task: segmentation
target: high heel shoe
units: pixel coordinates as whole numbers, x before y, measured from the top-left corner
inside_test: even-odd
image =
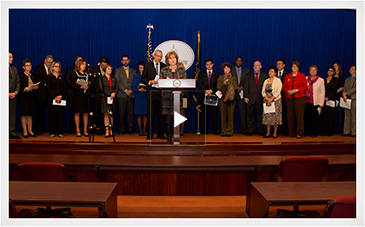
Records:
[[[83,131],[83,135],[86,137],[89,136],[88,132],[87,131]]]
[[[30,137],[29,136],[29,134],[24,134],[23,132],[23,137],[26,138]]]
[[[264,138],[268,138],[272,135],[271,134],[267,134],[262,137]]]
[[[76,132],[76,137],[81,137],[81,132],[79,131]]]
[[[31,137],[35,137],[37,136],[33,133],[28,132],[29,136]]]

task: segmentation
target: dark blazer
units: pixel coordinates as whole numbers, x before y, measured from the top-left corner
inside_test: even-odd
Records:
[[[282,84],[283,82],[284,84],[284,80],[287,74],[288,75],[290,73],[292,73],[288,70],[284,69],[283,75],[282,75],[280,79]],[[279,71],[278,74],[277,73],[276,77],[279,77]]]
[[[34,69],[34,75],[35,79],[34,83],[39,82],[41,82],[40,83],[36,92],[38,97],[39,101],[43,102],[47,101],[48,93],[46,88],[47,80],[48,75],[47,74],[44,64],[43,64],[36,66]]]
[[[97,96],[95,95],[101,91],[98,88],[97,82],[99,77],[100,78],[102,76],[100,68],[100,66],[98,66],[92,70],[91,73],[91,77],[89,78],[91,82],[90,86],[90,90],[92,95]]]
[[[337,78],[333,77],[332,78],[329,83],[327,83],[327,79],[323,79],[325,80],[325,97],[326,97],[330,100],[334,101],[336,98],[337,90],[339,86]]]
[[[11,69],[12,74],[12,78],[11,79],[9,74],[9,93],[16,92],[19,94],[20,90],[20,80],[17,68],[16,67],[11,65],[10,67]]]
[[[213,94],[215,94],[217,91],[217,83],[219,75],[219,73],[213,70],[211,77],[210,84],[208,82],[208,77],[207,70],[203,70],[205,71],[200,71],[198,75],[198,82],[197,82],[199,89],[203,91],[211,89]]]
[[[245,79],[250,72],[250,70],[246,68],[242,67],[241,68],[241,74],[240,83],[238,83],[238,78],[236,68],[237,67],[233,66],[231,71],[232,75],[236,77],[237,79],[237,83],[238,87],[244,87],[244,83]]]
[[[238,87],[242,87],[243,88],[243,92],[245,92],[244,90],[244,86],[245,80],[250,72],[250,70],[246,68],[242,67],[241,68],[241,74],[240,83],[238,83],[238,78],[236,68],[237,67],[233,66],[231,71],[232,75],[236,77],[236,80]],[[235,97],[237,101],[241,100],[239,93],[237,92]]]
[[[148,83],[150,80],[154,80],[156,75],[156,71],[153,60],[150,62],[146,63],[145,66],[141,79],[141,83],[145,84],[147,87],[147,100],[151,99],[150,98],[150,90],[159,90],[150,86]],[[160,72],[162,68],[166,67],[166,65],[164,63],[160,62],[160,70],[159,68]],[[161,97],[157,95],[153,95],[158,99],[162,98]]]
[[[67,85],[65,76],[61,74],[57,79],[54,75],[50,74],[47,78],[47,88],[46,86],[49,96],[49,100],[50,104],[52,103],[53,99],[57,96],[61,95],[62,96],[62,100],[66,100]]]
[[[256,86],[255,75],[254,71],[248,74],[246,79],[244,83],[244,96],[245,98],[249,98],[249,104],[253,104],[257,102],[260,103],[264,102],[263,101],[263,98],[261,93],[263,84],[264,82],[268,77],[269,76],[261,71],[260,71],[258,83]]]

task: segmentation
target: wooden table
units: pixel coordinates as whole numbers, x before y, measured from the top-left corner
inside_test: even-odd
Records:
[[[117,183],[101,183],[79,182],[53,182],[19,181],[9,181],[9,198],[17,205],[51,206],[70,206],[93,207],[98,207],[99,217],[104,217],[115,218],[118,216],[117,207]]]
[[[356,182],[352,181],[345,181],[341,182],[251,182],[250,195],[246,200],[250,200],[250,206],[247,212],[250,218],[260,218],[268,216],[270,206],[281,206],[308,205],[327,204],[327,202],[337,197],[346,196],[356,196]]]

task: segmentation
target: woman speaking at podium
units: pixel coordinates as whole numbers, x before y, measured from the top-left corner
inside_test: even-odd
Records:
[[[160,79],[186,79],[187,77],[184,67],[178,65],[178,56],[176,52],[172,51],[166,54],[165,59],[167,66],[162,69],[161,68],[161,72]],[[163,89],[161,94],[162,96],[162,114],[166,116],[166,128],[167,142],[172,142],[173,128],[173,105],[174,107],[173,99],[173,95],[171,90],[169,89]]]

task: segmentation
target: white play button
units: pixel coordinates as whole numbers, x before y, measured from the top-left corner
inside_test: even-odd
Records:
[[[179,125],[187,120],[187,118],[186,118],[175,111],[174,112],[174,127],[178,126]]]

